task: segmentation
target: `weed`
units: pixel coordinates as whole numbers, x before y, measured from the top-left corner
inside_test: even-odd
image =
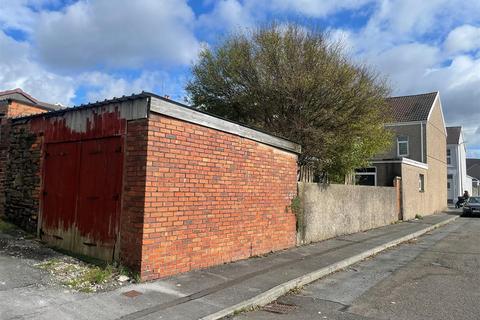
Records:
[[[36,266],[41,269],[49,271],[54,270],[57,265],[61,263],[61,260],[56,258],[43,262],[36,265]]]
[[[131,273],[132,278],[134,279],[135,283],[139,283],[141,282],[141,278],[140,273],[136,272],[135,273]]]
[[[422,220],[423,218],[423,216],[419,214],[416,214],[415,219],[417,219]]]
[[[298,295],[303,290],[303,286],[299,286],[289,290],[287,294],[292,295]]]
[[[0,218],[0,232],[2,232],[6,233],[14,231],[17,227],[10,223],[5,221],[4,220]]]

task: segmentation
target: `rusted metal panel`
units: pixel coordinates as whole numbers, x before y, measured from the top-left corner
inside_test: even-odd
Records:
[[[43,215],[42,219],[42,223],[45,229],[56,229],[60,228],[65,229],[74,224],[75,218],[76,193],[78,177],[78,160],[80,152],[80,143],[72,142],[74,143],[66,143],[50,144],[46,146],[45,157],[45,171],[48,175],[45,180],[43,191],[44,206],[48,214]]]
[[[113,248],[118,230],[118,221],[119,217],[123,159],[122,156],[122,143],[120,138],[108,138],[104,139],[98,139],[82,142],[82,146],[80,172],[80,178],[78,192],[78,204],[76,221],[76,225],[82,235],[87,235],[96,242],[88,245],[103,246]]]
[[[122,184],[123,154],[123,140],[120,136],[74,142],[48,144],[46,148],[44,174],[44,190],[42,220],[43,239],[56,246],[75,252],[109,261],[112,260],[118,233]]]
[[[126,121],[143,118],[146,118],[148,114],[148,100],[146,97],[142,99],[119,101],[115,103],[107,104],[93,108],[71,108],[50,114],[49,113],[38,116],[25,119],[18,119],[18,121],[29,121],[32,132],[44,135],[45,143],[73,141],[90,139],[102,137],[116,136],[125,134],[126,126]]]
[[[122,118],[118,109],[111,112],[97,113],[90,111],[68,113],[65,117],[46,118],[35,118],[31,120],[31,127],[34,132],[38,132],[43,134],[46,143],[72,141],[91,139],[102,137],[115,136],[124,134],[126,126],[126,119]]]

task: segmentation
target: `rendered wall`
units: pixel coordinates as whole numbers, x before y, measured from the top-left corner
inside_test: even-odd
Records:
[[[402,166],[402,195],[403,217],[404,220],[409,220],[413,219],[418,215],[422,216],[431,214],[435,212],[430,211],[430,205],[428,202],[430,190],[428,190],[431,177],[429,174],[430,167],[428,170],[404,163]],[[419,189],[419,174],[423,174],[425,178],[425,191],[422,193]]]
[[[432,111],[431,117],[427,125],[427,151],[428,177],[425,191],[426,210],[425,214],[431,214],[445,210],[447,207],[447,175],[446,152],[446,133],[442,116],[441,106],[439,100],[437,100]]]
[[[367,230],[387,225],[398,221],[399,213],[397,194],[397,189],[393,187],[378,187],[343,185],[326,185],[314,183],[298,183],[299,195],[302,201],[303,217],[303,222],[300,227],[297,243],[302,244],[324,240],[338,236]]]

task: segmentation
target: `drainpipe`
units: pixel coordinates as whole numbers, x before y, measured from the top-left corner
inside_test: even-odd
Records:
[[[423,123],[420,123],[421,131],[421,160],[424,164],[425,163],[424,154],[424,132]]]

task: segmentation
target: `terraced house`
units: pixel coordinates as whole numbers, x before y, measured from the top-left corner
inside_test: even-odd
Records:
[[[402,177],[402,218],[406,220],[414,218],[416,214],[427,215],[441,211],[447,207],[447,179],[446,142],[447,134],[439,92],[432,92],[423,94],[394,97],[388,99],[391,109],[392,122],[384,125],[393,132],[392,148],[388,152],[375,156],[371,163],[371,167],[358,170],[356,178],[358,184],[383,186],[392,186],[396,177]]]

